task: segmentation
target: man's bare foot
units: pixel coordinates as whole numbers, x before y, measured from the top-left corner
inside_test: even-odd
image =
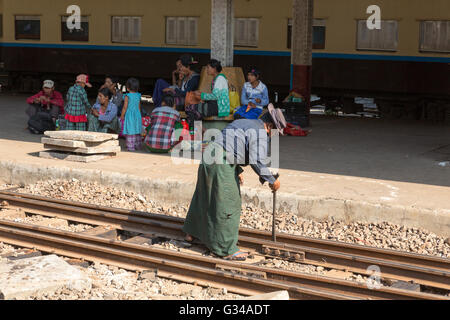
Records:
[[[193,242],[194,240],[194,239],[191,235],[187,234],[185,238],[185,241],[189,242]]]

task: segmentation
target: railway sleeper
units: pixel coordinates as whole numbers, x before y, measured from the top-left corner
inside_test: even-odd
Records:
[[[318,265],[337,270],[347,269],[351,272],[368,276],[367,269],[367,264],[380,264],[372,258],[354,257],[353,255],[360,255],[360,249],[356,250],[353,246],[347,244],[342,246],[353,248],[356,252],[351,251],[344,253],[336,253],[328,252],[326,261],[323,258],[323,253],[314,249],[309,241],[304,248],[286,243],[291,237],[286,235],[283,243],[274,243],[266,240],[263,244],[255,240],[260,237],[264,238],[265,234],[261,232],[260,234],[247,234],[244,230],[240,230],[247,236],[241,236],[240,241],[247,248],[261,252],[263,256],[274,257],[278,259],[289,260],[306,264]],[[152,224],[143,234],[141,223],[146,220],[142,217],[130,216],[137,220],[131,225],[129,220],[115,224],[112,228],[118,228],[119,235],[123,236],[122,241],[133,243],[132,240],[138,237],[146,238],[145,241],[148,245],[169,240],[179,240],[184,243],[184,236],[177,221],[171,221],[170,223],[164,219]],[[395,268],[400,264],[408,263],[408,259],[390,262],[379,261],[383,263],[383,275],[382,280],[400,280],[407,281],[412,278],[423,279],[417,282],[423,285],[432,287],[438,283],[437,287],[446,288],[449,280],[441,277],[447,273],[444,269],[442,274],[433,273],[425,278],[415,273],[422,271],[418,267],[406,270],[408,274],[399,273]],[[44,210],[37,210],[33,208],[34,214],[67,218],[94,225],[98,223],[95,219],[87,219],[69,214],[60,214],[61,207],[53,209],[51,214]],[[112,216],[128,214],[125,210],[96,208],[96,211],[102,210],[106,211],[105,215]],[[10,196],[4,196],[3,200],[10,201],[13,205],[17,205],[17,200]],[[317,240],[318,249],[325,246],[325,242]],[[140,233],[134,232],[128,232],[122,234],[120,228],[129,231],[141,231]],[[342,264],[342,259],[348,260],[351,266]],[[430,268],[440,265],[436,260]],[[110,225],[110,221],[105,220],[103,225]],[[34,202],[37,200],[26,200],[26,202]],[[65,211],[71,211],[63,206]],[[383,259],[381,253],[378,258]],[[326,245],[331,244],[326,241]],[[144,216],[150,216],[148,213]]]
[[[296,262],[300,262],[300,263],[305,261],[305,252],[291,248],[287,248],[282,246],[270,245],[262,245],[260,252],[264,254],[265,256],[270,257]]]
[[[167,277],[177,281],[180,277],[186,280],[196,280],[205,284],[230,285],[239,293],[253,291],[265,292],[275,289],[288,289],[294,298],[316,298],[346,299],[365,298],[386,299],[410,298],[414,299],[433,298],[447,299],[444,297],[408,292],[398,289],[381,288],[380,290],[369,290],[362,285],[355,284],[351,282],[296,273],[262,268],[254,266],[243,266],[239,264],[228,262],[215,262],[209,258],[197,258],[195,266],[191,261],[194,256],[168,252],[157,249],[146,249],[142,247],[105,239],[24,224],[7,221],[1,221],[0,239],[8,243],[25,246],[32,244],[41,250],[75,258],[82,258],[103,263],[117,265],[124,268],[139,271],[158,268],[158,276]],[[218,263],[234,270],[220,271],[216,269]],[[256,277],[263,276],[264,271],[268,280]],[[250,270],[246,275],[242,275],[247,268]],[[245,283],[245,289],[241,286]]]
[[[260,279],[267,279],[267,273],[243,268],[238,268],[225,265],[217,264],[215,266],[217,270],[230,272],[232,274],[238,274],[250,277],[252,277]]]

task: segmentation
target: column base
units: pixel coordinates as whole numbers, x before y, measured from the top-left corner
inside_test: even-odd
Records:
[[[308,106],[310,106],[311,96],[312,71],[312,65],[291,65],[291,91],[294,91],[302,95],[307,103]]]

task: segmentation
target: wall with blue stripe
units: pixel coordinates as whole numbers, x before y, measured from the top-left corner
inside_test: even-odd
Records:
[[[95,50],[133,51],[139,51],[173,53],[188,53],[209,54],[211,49],[181,48],[159,47],[131,46],[109,46],[87,45],[65,44],[20,43],[0,43],[0,47],[46,48],[57,49]],[[430,62],[439,63],[450,63],[450,57],[409,56],[405,56],[373,54],[353,54],[331,53],[313,52],[313,58],[344,59],[363,60],[386,61]],[[290,57],[291,53],[287,51],[268,51],[246,50],[235,50],[233,54],[238,55],[269,56]]]

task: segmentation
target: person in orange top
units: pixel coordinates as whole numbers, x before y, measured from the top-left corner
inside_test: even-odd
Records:
[[[61,93],[55,90],[54,86],[54,82],[51,80],[45,80],[43,84],[43,90],[36,94],[32,96],[27,99],[28,107],[26,113],[30,118],[34,116],[37,112],[44,111],[50,113],[54,123],[59,115],[64,113],[64,101],[63,97]]]

